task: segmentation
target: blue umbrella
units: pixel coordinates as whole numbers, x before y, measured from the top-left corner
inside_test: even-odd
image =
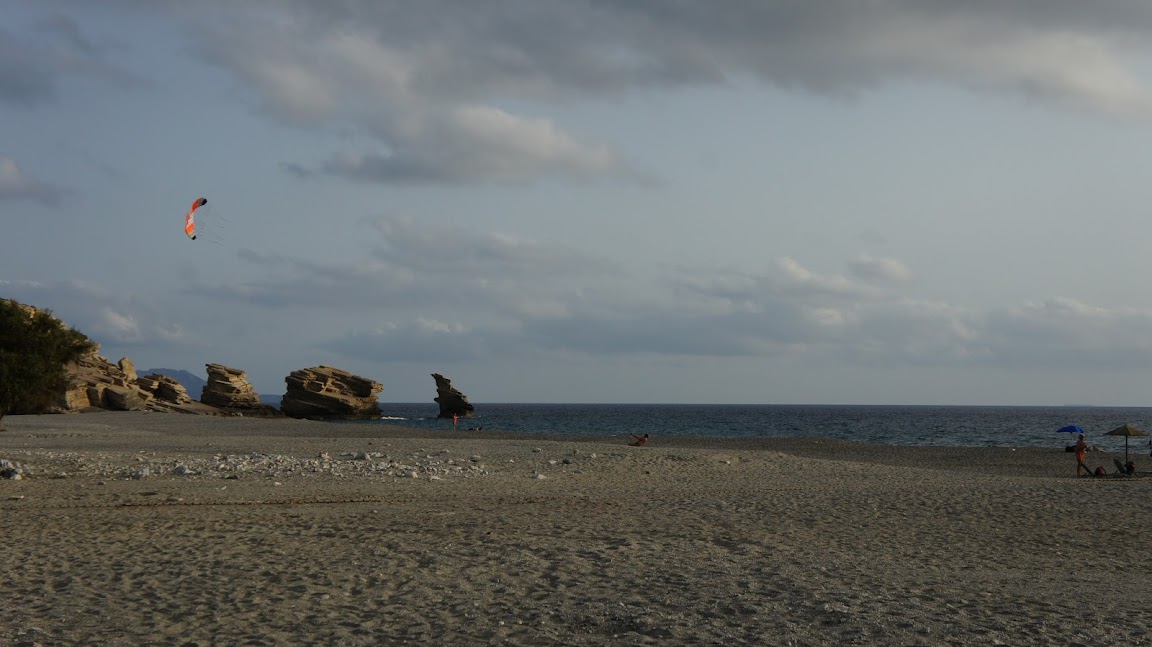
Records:
[[[1077,425],[1067,425],[1057,430],[1057,433],[1084,434],[1083,429]]]

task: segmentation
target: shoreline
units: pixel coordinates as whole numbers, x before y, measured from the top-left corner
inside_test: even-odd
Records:
[[[617,446],[625,445],[632,440],[626,435],[535,433],[498,430],[454,430],[283,418],[201,416],[158,412],[98,412],[74,414],[45,414],[37,416],[7,416],[4,420],[8,429],[33,434],[38,431],[66,446],[71,438],[100,438],[109,446],[117,446],[117,438],[126,449],[136,436],[143,436],[163,448],[195,450],[200,440],[181,443],[181,438],[228,438],[240,450],[258,451],[263,439],[290,447],[294,444],[319,448],[329,442],[341,447],[354,447],[361,438],[366,442],[395,440],[459,441],[474,442],[492,441]],[[892,445],[810,436],[778,437],[734,437],[671,435],[653,437],[651,444],[640,450],[685,449],[726,451],[779,452],[803,458],[845,460],[903,468],[926,467],[993,474],[1061,477],[1074,472],[1074,457],[1062,448],[932,445]],[[1123,458],[1123,453],[1097,451],[1089,452],[1089,463],[1113,471],[1112,458]]]
[[[1152,626],[1143,604],[1152,592],[1152,539],[1144,528],[1152,510],[1152,479],[1075,479],[1075,458],[1059,449],[887,446],[806,438],[774,439],[654,438],[647,447],[628,447],[624,438],[533,436],[509,433],[378,428],[307,421],[123,412],[5,417],[0,456],[31,467],[30,478],[0,481],[0,507],[7,521],[0,562],[10,577],[1,634],[29,644],[254,644],[630,645],[645,644],[1149,644]],[[1068,595],[1071,587],[1095,582],[1090,595]]]

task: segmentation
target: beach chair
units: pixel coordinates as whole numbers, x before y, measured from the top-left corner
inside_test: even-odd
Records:
[[[1124,464],[1118,459],[1114,458],[1114,463],[1117,469],[1117,473],[1121,475],[1128,476],[1132,475],[1126,468]]]

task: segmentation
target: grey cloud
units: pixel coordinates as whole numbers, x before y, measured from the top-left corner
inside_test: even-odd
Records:
[[[51,67],[43,62],[26,43],[19,41],[9,32],[0,27],[0,101],[25,107],[29,107],[44,103],[54,98],[56,73]]]
[[[239,284],[210,285],[198,283],[188,285],[180,290],[183,294],[227,302],[265,308],[334,308],[357,311],[373,310],[388,302],[418,304],[428,303],[430,298],[416,288],[405,271],[397,270],[381,265],[349,263],[331,263],[292,260],[283,262],[281,269],[271,270],[265,278],[255,278]]]
[[[65,189],[36,179],[27,175],[11,158],[0,155],[0,202],[23,200],[38,202],[47,206],[58,206],[67,194]]]
[[[458,165],[454,160],[444,165],[438,165],[431,161],[423,161],[401,154],[388,156],[374,155],[344,155],[329,160],[319,165],[318,172],[355,181],[409,184],[428,184],[466,182],[472,179],[463,168],[452,168]],[[309,175],[315,175],[317,171],[312,171]],[[477,177],[477,181],[487,178]]]
[[[826,0],[724,0],[713,2],[519,0],[402,2],[297,0],[290,2],[203,5],[207,17],[194,23],[205,57],[234,73],[255,92],[266,112],[299,126],[357,130],[372,140],[359,151],[345,151],[324,161],[286,161],[281,168],[300,177],[333,176],[361,182],[426,184],[529,183],[547,177],[642,180],[609,145],[571,134],[560,124],[530,115],[531,106],[612,100],[631,93],[722,85],[751,77],[770,85],[833,97],[852,96],[883,84],[925,81],[1042,100],[1104,114],[1146,118],[1152,114],[1152,93],[1142,69],[1152,44],[1152,7],[1135,1],[973,3],[913,0]],[[215,19],[225,9],[233,12],[230,22]]]
[[[381,244],[372,252],[375,258],[393,261],[420,273],[454,272],[506,276],[560,276],[569,274],[600,275],[622,271],[615,261],[562,246],[497,232],[478,232],[468,228],[447,226],[421,221],[407,215],[373,219],[369,224],[381,235]]]
[[[1013,308],[982,311],[945,302],[910,299],[896,292],[826,288],[842,281],[806,270],[774,268],[762,275],[697,276],[695,290],[685,290],[686,281],[633,283],[625,291],[610,282],[586,283],[582,292],[557,290],[551,277],[531,272],[542,260],[532,252],[521,256],[522,262],[508,267],[498,252],[430,274],[403,264],[323,263],[248,252],[243,255],[254,267],[268,270],[266,279],[233,286],[196,288],[195,294],[245,305],[254,320],[287,321],[282,313],[268,310],[304,305],[317,329],[310,337],[328,337],[316,345],[344,357],[391,361],[451,360],[478,361],[493,357],[530,357],[545,353],[597,356],[804,358],[872,367],[919,366],[994,366],[1074,371],[1092,368],[1139,368],[1152,359],[1152,310],[1097,307],[1070,299],[1052,299]],[[41,307],[60,306],[56,314],[98,340],[119,348],[200,346],[221,341],[205,339],[188,310],[212,313],[212,302],[185,306],[181,317],[170,316],[165,306],[82,283],[49,284],[0,280],[0,295]],[[411,230],[402,238],[418,250],[431,247],[439,230],[406,223]],[[495,293],[474,281],[477,274],[504,287]],[[349,332],[336,335],[334,325],[347,325]]]
[[[58,14],[45,19],[40,26],[43,31],[59,35],[66,45],[81,53],[91,56],[98,56],[105,50],[90,39],[73,19],[65,15]]]
[[[237,257],[242,260],[253,264],[260,265],[274,266],[284,264],[288,262],[282,255],[275,253],[266,253],[248,248],[242,248],[236,251]]]
[[[535,346],[556,351],[573,351],[597,356],[639,354],[724,357],[747,356],[769,356],[782,351],[799,336],[807,336],[796,324],[790,313],[777,311],[770,316],[736,313],[708,316],[678,314],[666,309],[636,310],[627,313],[581,312],[569,317],[525,322],[525,335]]]
[[[1152,359],[1152,311],[1132,308],[1111,309],[1094,306],[1066,298],[1054,298],[989,313],[986,334],[990,357],[999,363],[1021,366],[1069,370],[1108,368],[1144,369]]]
[[[351,358],[381,362],[475,361],[496,356],[506,359],[516,352],[516,345],[511,342],[506,332],[490,327],[466,326],[422,318],[402,323],[388,323],[370,330],[353,331],[342,337],[322,343],[320,348]]]
[[[511,236],[443,226],[400,216],[361,222],[381,236],[369,259],[327,261],[293,258],[247,250],[238,251],[239,257],[264,273],[251,272],[246,282],[220,285],[193,284],[184,288],[184,293],[232,302],[279,308],[328,306],[358,311],[374,310],[387,303],[390,308],[464,308],[487,317],[510,317],[563,311],[582,280],[610,280],[615,263],[560,246]]]
[[[91,78],[125,88],[147,87],[151,82],[113,61],[110,54],[116,47],[94,42],[76,21],[64,14],[57,14],[41,22],[38,30],[26,32],[20,37],[0,27],[0,101],[23,107],[31,107],[48,103],[56,99],[58,85],[68,78]]]
[[[982,315],[966,308],[941,302],[922,301],[900,298],[891,298],[859,304],[854,313],[852,329],[844,344],[838,350],[847,358],[862,365],[911,365],[915,366],[982,363],[987,361],[986,329]]]
[[[288,174],[296,177],[300,179],[308,179],[316,177],[318,172],[302,164],[295,162],[282,162],[278,165],[282,171]]]
[[[967,86],[1016,91],[1045,87],[1055,96],[1104,107],[1112,101],[1104,88],[1089,81],[1092,71],[1134,78],[1152,30],[1152,6],[1132,0],[1106,0],[1090,3],[1033,1],[990,3],[908,0],[810,2],[805,0],[731,0],[707,3],[671,3],[658,0],[608,0],[575,4],[564,0],[472,2],[458,0],[418,3],[365,1],[337,3],[304,0],[295,4],[314,34],[354,28],[368,35],[403,63],[405,87],[417,95],[465,100],[505,96],[533,100],[569,100],[590,95],[607,96],[653,86],[670,87],[719,83],[751,73],[773,84],[835,94],[851,92],[882,82],[926,78]]]
[[[438,116],[440,110],[426,106],[418,129],[406,133],[408,125],[395,123],[390,118],[372,117],[373,130],[389,153],[344,153],[334,156],[314,167],[291,162],[280,165],[287,172],[302,178],[328,175],[361,182],[404,184],[526,183],[549,176],[594,179],[613,176],[641,183],[646,178],[621,163],[607,147],[584,144],[567,135],[546,120],[522,118],[497,109],[478,107],[458,107]]]
[[[909,270],[895,259],[858,258],[848,263],[852,275],[821,274],[787,258],[759,273],[720,273],[680,267],[652,281],[630,281],[626,290],[613,277],[628,273],[626,267],[605,272],[599,259],[554,245],[397,216],[362,222],[379,233],[381,240],[368,260],[317,261],[241,249],[240,256],[256,270],[245,283],[191,288],[189,294],[231,302],[258,311],[298,307],[313,313],[320,307],[332,321],[348,319],[350,332],[321,341],[318,347],[345,357],[392,361],[435,359],[477,361],[490,357],[524,357],[548,353],[595,356],[736,357],[778,358],[800,356],[816,360],[847,361],[862,366],[989,366],[1059,368],[1133,366],[1152,357],[1152,312],[1099,308],[1062,298],[1006,310],[979,311],[947,302],[910,299],[896,289]],[[145,308],[117,306],[111,314],[93,306],[90,313],[76,319],[129,344],[135,339],[155,339],[166,330]],[[371,328],[362,322],[379,318]]]

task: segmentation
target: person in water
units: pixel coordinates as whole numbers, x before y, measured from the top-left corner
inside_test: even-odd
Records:
[[[643,446],[647,443],[649,436],[646,432],[643,436],[639,436],[635,434],[629,434],[636,440],[628,445],[632,446]]]

